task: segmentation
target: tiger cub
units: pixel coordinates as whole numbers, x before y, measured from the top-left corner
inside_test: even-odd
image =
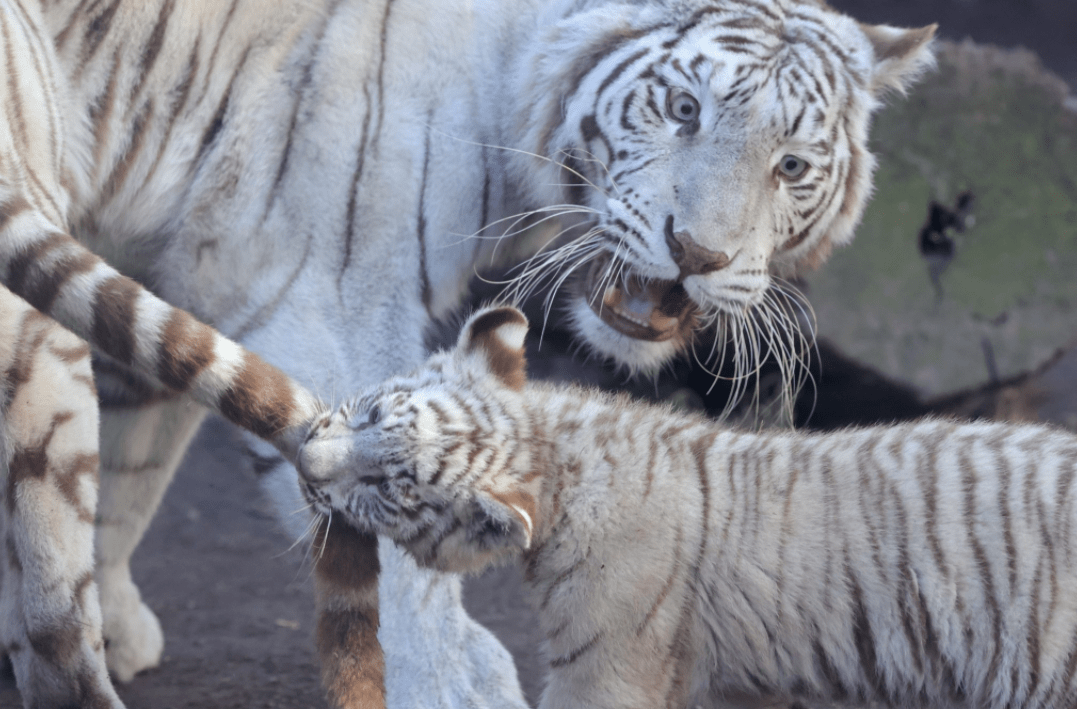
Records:
[[[435,355],[409,376],[393,378],[320,421],[299,455],[307,494],[319,510],[394,539],[426,567],[471,573],[510,559],[523,559],[527,592],[540,615],[552,671],[540,707],[683,707],[708,696],[733,692],[805,699],[876,701],[895,706],[1077,707],[1077,436],[1043,426],[935,420],[822,434],[738,432],[709,420],[587,389],[527,382],[522,348],[528,321],[514,308],[481,310],[466,323],[455,350]],[[353,462],[348,476],[317,477],[312,469],[345,470]]]

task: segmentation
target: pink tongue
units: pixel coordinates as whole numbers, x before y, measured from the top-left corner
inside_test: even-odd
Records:
[[[673,316],[668,315],[661,310],[656,297],[656,288],[646,287],[637,293],[618,287],[611,286],[606,289],[603,300],[603,319],[617,329],[617,320],[632,324],[638,331],[627,331],[630,336],[647,339],[664,339],[670,336],[679,322],[678,317],[684,308],[678,308]],[[616,318],[608,318],[609,314],[616,315]]]

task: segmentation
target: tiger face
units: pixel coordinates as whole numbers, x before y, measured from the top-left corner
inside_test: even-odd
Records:
[[[320,513],[327,514],[336,511],[357,527],[402,541],[424,532],[434,524],[452,504],[452,497],[429,483],[436,480],[436,471],[422,464],[421,450],[425,447],[432,451],[442,447],[438,440],[424,440],[423,432],[442,432],[428,420],[435,412],[429,405],[429,394],[437,392],[441,383],[435,361],[434,368],[406,377],[398,377],[343,405],[317,423],[303,449],[304,492]],[[348,462],[338,469],[347,472],[331,479],[319,479],[309,471],[325,470],[324,463],[330,459]]]
[[[562,191],[547,198],[564,201],[590,213],[587,235],[549,258],[572,262],[571,317],[580,335],[599,353],[641,371],[654,368],[691,344],[693,331],[720,318],[743,325],[752,311],[781,309],[768,305],[768,293],[776,277],[787,277],[825,260],[832,247],[849,241],[868,197],[875,163],[866,146],[869,118],[886,89],[903,89],[933,60],[928,46],[935,27],[913,30],[863,26],[817,2],[754,3],[731,0],[720,3],[680,3],[675,7],[625,7],[619,15],[607,9],[581,13],[562,23],[532,66],[565,65],[558,52],[572,59],[560,76],[554,71],[540,90],[548,101],[528,107],[547,119],[533,131],[533,151],[549,158],[543,180]],[[587,32],[592,35],[585,54],[570,51]]]

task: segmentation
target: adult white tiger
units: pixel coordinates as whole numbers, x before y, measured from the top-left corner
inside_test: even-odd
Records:
[[[69,234],[160,295],[240,341],[322,395],[342,394],[422,361],[425,326],[452,311],[475,265],[493,242],[461,238],[517,213],[566,203],[588,211],[596,228],[549,266],[575,267],[572,307],[580,335],[593,349],[637,369],[653,366],[687,344],[694,323],[720,312],[736,315],[761,301],[771,273],[814,263],[850,236],[868,194],[873,163],[865,144],[869,116],[886,88],[901,88],[929,63],[932,28],[911,31],[862,26],[815,1],[476,0],[446,4],[422,0],[230,0],[0,0],[0,49],[6,80],[0,127],[0,273],[7,288],[145,376],[172,388],[136,387],[130,372],[102,371],[102,484],[96,545],[108,662],[121,680],[159,661],[161,632],[131,581],[126,564],[204,411],[180,393],[195,377],[167,367],[170,342],[194,365],[206,332],[187,323],[176,340],[160,303],[87,256]],[[399,706],[523,706],[509,658],[501,647],[461,611],[457,580],[421,572],[388,545],[382,547],[382,624],[389,703]],[[362,699],[371,600],[358,557],[365,543],[337,527],[318,566],[319,646],[332,700],[355,707]],[[251,456],[283,500],[299,500],[293,469],[275,447],[251,437]],[[277,418],[237,412],[221,381],[197,398],[273,440]],[[238,389],[257,392],[259,382],[238,376]],[[23,694],[34,706],[37,687]]]

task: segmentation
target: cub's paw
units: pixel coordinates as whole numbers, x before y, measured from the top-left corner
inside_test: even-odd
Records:
[[[121,682],[129,682],[138,672],[158,665],[162,655],[164,640],[161,626],[154,613],[142,602],[137,588],[128,578],[109,583],[103,577],[100,585],[103,615],[103,635],[105,639],[107,667],[114,678]]]

